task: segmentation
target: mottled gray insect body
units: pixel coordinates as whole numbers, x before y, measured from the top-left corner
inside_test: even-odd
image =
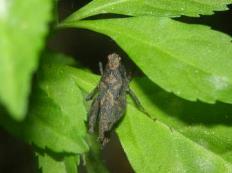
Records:
[[[102,77],[98,85],[86,98],[86,100],[93,99],[94,95],[97,94],[92,103],[89,113],[89,118],[88,122],[89,128],[89,133],[93,133],[98,120],[98,133],[100,142],[104,145],[109,141],[109,137],[107,135],[108,132],[110,132],[114,125],[118,122],[125,112],[126,108],[126,93],[128,92],[134,97],[135,97],[134,93],[130,90],[129,85],[129,80],[126,74],[126,71],[124,67],[121,63],[121,58],[116,54],[114,53],[108,56],[108,64],[107,62],[104,72],[100,63],[100,70]],[[139,105],[140,104],[137,98],[135,98]]]

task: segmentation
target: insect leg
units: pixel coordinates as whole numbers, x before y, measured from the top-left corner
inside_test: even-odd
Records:
[[[94,132],[94,128],[96,123],[99,112],[99,98],[97,98],[99,97],[95,98],[91,106],[91,108],[88,114],[88,115],[89,121],[88,119],[89,132],[92,133]]]
[[[98,90],[98,86],[96,87],[86,96],[85,100],[88,101],[93,99],[93,98],[96,94]]]
[[[144,108],[138,98],[133,91],[134,90],[132,90],[128,87],[127,93],[128,92],[129,93],[131,97],[134,101],[136,105],[139,109],[140,110],[145,113],[146,113],[146,112]]]
[[[133,91],[134,90],[131,90],[128,86],[128,90],[127,91],[130,95],[134,101],[136,105],[139,109],[140,111],[144,113],[150,118],[155,121],[157,119],[153,117],[145,110],[145,109],[142,105],[141,103]]]
[[[95,95],[97,92],[99,88],[99,86],[95,87],[86,97],[86,101],[92,100]],[[103,75],[103,66],[101,62],[99,62],[99,67],[101,75],[102,77]]]
[[[104,70],[103,71],[103,66],[102,62],[99,62],[99,68],[101,76],[103,76]]]

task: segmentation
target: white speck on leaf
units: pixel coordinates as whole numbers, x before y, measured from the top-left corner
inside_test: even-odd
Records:
[[[176,94],[179,95],[181,94],[181,91],[177,91]]]
[[[203,171],[200,172],[213,172],[214,169],[215,171],[215,167],[213,163],[212,165],[213,161],[211,158],[212,157],[210,157],[203,159],[201,158],[203,157],[198,157],[200,158],[196,159],[196,165],[197,165],[201,168],[199,169]]]
[[[214,86],[217,90],[222,90],[228,87],[229,85],[229,79],[227,77],[223,76],[213,76],[209,78],[209,80]]]

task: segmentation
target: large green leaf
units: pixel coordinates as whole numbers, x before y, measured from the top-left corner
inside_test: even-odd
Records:
[[[220,11],[228,9],[226,5],[232,2],[231,0],[203,0],[199,1],[185,0],[174,0],[176,1],[170,0],[94,0],[79,10],[73,13],[67,20],[74,21],[82,19],[88,17],[99,14],[111,13],[127,15],[135,16],[148,15],[163,17],[171,17],[183,15],[189,16],[193,16],[195,17],[201,14],[207,15],[212,14],[216,11]]]
[[[41,171],[41,173],[78,173],[77,168],[77,164],[79,164],[79,156],[67,156],[59,158],[55,158],[45,153],[41,154],[39,153],[37,153],[39,168]]]
[[[41,148],[48,148],[55,152],[82,153],[87,151],[88,147],[84,139],[86,135],[86,129],[85,125],[86,115],[87,114],[83,103],[82,93],[76,84],[71,73],[67,69],[66,65],[60,64],[61,60],[56,61],[56,56],[49,56],[45,58],[37,75],[37,81],[33,90],[29,112],[27,117],[23,123],[16,123],[5,116],[0,116],[1,122],[0,120],[1,125],[5,127],[9,131],[30,143],[32,143]]]
[[[193,25],[181,23],[167,18],[147,17],[130,17],[132,18],[117,19],[84,21],[65,23],[60,25],[64,27],[70,27],[85,28],[108,35],[115,40],[118,44],[141,69],[150,79],[169,92],[173,92],[179,96],[192,101],[196,101],[198,99],[209,103],[213,103],[217,100],[228,103],[232,103],[232,58],[231,60],[232,50],[231,37],[216,31],[211,30],[209,27],[198,25]]]
[[[138,78],[132,82],[131,86],[136,93],[148,113],[153,117],[159,119],[154,121],[133,107],[133,103],[129,98],[128,108],[127,112],[117,131],[119,137],[127,156],[136,172],[164,172],[219,172],[232,172],[231,164],[232,160],[232,129],[230,125],[232,124],[232,109],[230,105],[220,104],[210,105],[198,102],[194,103],[186,101],[164,91],[159,88],[146,78]],[[72,69],[73,73],[78,84],[83,90],[91,91],[100,79],[96,76],[84,71]]]
[[[38,62],[39,52],[43,45],[43,41],[48,28],[48,22],[51,17],[52,0],[5,0],[0,0],[0,62],[1,66],[0,71],[0,100],[7,108],[11,114],[14,119],[21,120],[24,118],[27,108],[27,101],[30,90],[30,85],[32,73],[34,72],[37,67]]]

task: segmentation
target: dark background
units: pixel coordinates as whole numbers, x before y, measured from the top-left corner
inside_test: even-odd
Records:
[[[92,70],[93,72],[98,73],[98,62],[100,61],[105,62],[105,58],[109,53],[118,52],[121,56],[125,57],[124,60],[129,67],[131,71],[136,72],[137,70],[135,65],[126,58],[126,54],[108,37],[90,31],[73,29],[67,29],[50,34],[48,38],[48,43],[47,47],[52,50],[70,55],[74,57],[84,65]],[[33,150],[30,146],[15,138],[2,129],[0,127],[0,173],[32,173],[36,172],[36,168],[35,159],[32,152]],[[115,134],[114,134],[111,141],[102,152],[102,158],[106,164],[110,172],[115,173],[129,173],[133,172],[127,160],[119,142]],[[232,6],[230,6],[230,11],[218,12],[211,16],[202,16],[199,18],[182,17],[178,19],[187,23],[193,23],[204,24],[210,26],[214,29],[232,35]],[[88,0],[59,0],[58,7],[60,21],[79,8],[89,2]]]

